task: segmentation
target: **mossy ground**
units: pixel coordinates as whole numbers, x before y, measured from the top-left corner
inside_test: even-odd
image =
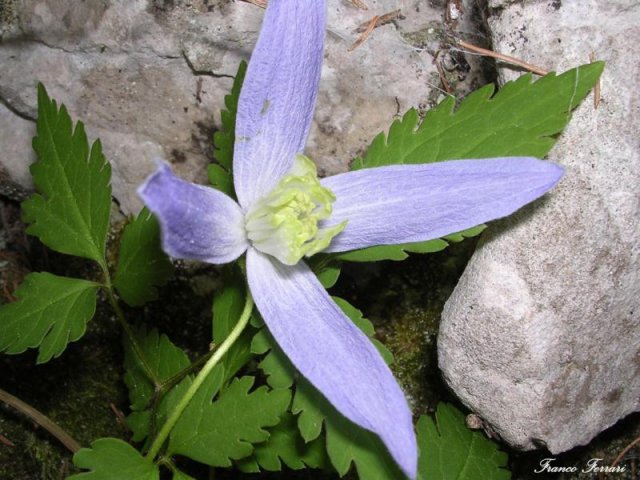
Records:
[[[74,437],[81,445],[87,445],[99,436],[122,436],[127,433],[114,412],[126,406],[126,392],[121,381],[121,360],[120,333],[106,312],[100,311],[96,318],[91,322],[87,333],[80,342],[71,345],[60,358],[43,365],[36,366],[36,356],[32,351],[16,356],[0,355],[0,370],[2,374],[0,387],[41,411]],[[0,431],[14,446],[0,445],[0,478],[4,480],[59,480],[72,470],[70,453],[54,438],[42,429],[38,428],[28,419],[5,407],[0,410]]]

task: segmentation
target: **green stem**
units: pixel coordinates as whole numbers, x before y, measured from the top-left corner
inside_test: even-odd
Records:
[[[179,383],[183,378],[197,370],[208,361],[208,360],[216,351],[217,347],[214,347],[208,352],[202,355],[198,358],[189,366],[181,370],[171,377],[161,382],[158,386],[158,394],[160,395],[165,393]]]
[[[200,371],[185,394],[171,413],[153,442],[145,458],[152,461],[156,456],[178,420],[189,403],[210,373],[238,338],[248,323],[253,309],[253,300],[251,294],[247,291],[247,297],[243,311],[236,325],[233,329]]]
[[[104,282],[103,286],[110,304],[115,313],[117,318],[145,372],[145,373],[154,386],[155,391],[159,388],[161,382],[150,365],[131,327],[128,323],[120,306],[114,294],[113,286],[111,280],[108,270],[103,270],[104,276]]]
[[[179,383],[183,378],[197,370],[204,365],[209,358],[215,353],[215,349],[213,349],[201,356],[197,360],[168,379],[163,381],[158,385],[156,387],[151,402],[151,419],[150,436],[154,436],[157,432],[156,425],[157,412],[160,404],[166,393]]]

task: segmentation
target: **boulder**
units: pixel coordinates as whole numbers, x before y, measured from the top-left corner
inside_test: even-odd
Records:
[[[640,4],[628,0],[513,2],[492,0],[489,21],[494,49],[550,70],[562,71],[589,61],[591,56],[606,61],[601,87],[601,99],[596,108],[592,95],[583,102],[548,158],[566,167],[566,175],[558,186],[544,198],[510,218],[491,225],[444,309],[438,341],[440,367],[449,386],[470,409],[480,415],[508,444],[525,450],[545,446],[554,454],[588,443],[595,435],[640,408],[640,140],[640,107],[637,100],[640,47]],[[499,63],[501,80],[516,78],[522,72]]]

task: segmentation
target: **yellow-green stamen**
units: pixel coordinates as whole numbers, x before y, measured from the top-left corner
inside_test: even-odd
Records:
[[[272,255],[285,264],[294,265],[304,256],[310,256],[328,247],[333,237],[342,231],[346,225],[346,221],[332,227],[319,229],[318,222],[330,216],[335,197],[331,191],[320,184],[314,162],[302,155],[298,155],[289,174],[281,179],[277,186],[271,192],[256,203],[247,214],[245,224],[248,237],[254,247],[263,252]]]

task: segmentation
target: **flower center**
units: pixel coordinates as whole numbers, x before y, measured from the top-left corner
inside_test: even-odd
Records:
[[[289,174],[282,178],[276,187],[268,194],[254,204],[246,216],[245,223],[248,238],[256,249],[273,256],[285,264],[294,265],[304,256],[310,256],[328,247],[333,237],[342,231],[346,225],[346,221],[329,228],[319,229],[318,222],[330,216],[335,197],[331,191],[320,184],[314,162],[302,155],[297,155]]]

